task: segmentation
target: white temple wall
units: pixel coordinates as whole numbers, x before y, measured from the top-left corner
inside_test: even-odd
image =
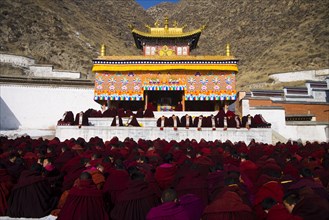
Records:
[[[81,111],[85,111],[89,108],[100,109],[100,105],[93,101],[94,93],[94,88],[78,88],[58,86],[25,85],[9,84],[0,84],[0,130],[19,129],[17,128],[28,129],[55,129],[57,122],[62,116],[65,111],[71,111],[75,114]]]

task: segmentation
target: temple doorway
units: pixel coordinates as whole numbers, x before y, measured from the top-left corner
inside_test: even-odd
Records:
[[[147,101],[147,108],[151,108],[155,111],[172,111],[177,109],[177,107],[182,100],[183,94],[184,91],[145,91],[145,96],[148,97],[144,99]]]

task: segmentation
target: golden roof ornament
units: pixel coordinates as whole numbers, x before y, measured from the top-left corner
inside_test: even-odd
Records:
[[[164,29],[167,30],[169,29],[169,20],[167,16],[165,18],[164,25]]]
[[[186,32],[182,31],[187,26],[186,24],[180,27],[179,28],[178,23],[177,21],[173,21],[172,26],[169,26],[169,20],[168,16],[165,16],[162,28],[160,25],[159,19],[155,21],[154,26],[152,26],[145,24],[145,26],[148,30],[148,32],[141,31],[137,29],[132,25],[128,25],[132,32],[141,36],[148,37],[187,37],[196,34],[201,33],[203,29],[204,30],[206,26],[204,25],[202,26],[198,29],[192,31]]]
[[[227,43],[226,48],[226,56],[230,56],[230,45],[231,44]]]
[[[101,51],[100,55],[102,56],[106,56],[106,48],[105,44],[102,44],[101,47]]]

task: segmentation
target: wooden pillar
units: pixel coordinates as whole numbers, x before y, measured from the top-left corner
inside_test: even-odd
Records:
[[[148,93],[149,92],[145,91],[145,105],[144,110],[146,110],[148,105]]]
[[[181,102],[182,106],[182,111],[185,111],[185,90],[183,90]]]

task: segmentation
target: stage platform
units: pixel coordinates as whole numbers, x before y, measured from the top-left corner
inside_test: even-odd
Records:
[[[249,130],[245,128],[235,129],[237,128],[229,128],[225,131],[221,127],[213,131],[212,128],[203,128],[200,132],[195,127],[187,129],[183,127],[179,127],[176,131],[171,127],[165,127],[163,131],[158,127],[121,127],[99,126],[82,126],[79,130],[78,126],[56,126],[56,135],[62,142],[66,139],[82,137],[86,140],[88,140],[93,137],[97,136],[103,139],[104,141],[109,140],[116,136],[123,141],[127,136],[137,141],[140,138],[149,140],[153,140],[159,138],[167,140],[174,140],[178,141],[186,139],[186,138],[199,140],[203,138],[208,141],[213,141],[217,139],[224,141],[229,140],[233,142],[242,141],[248,143],[254,138],[257,142],[260,142],[272,144],[272,128],[253,128]]]

